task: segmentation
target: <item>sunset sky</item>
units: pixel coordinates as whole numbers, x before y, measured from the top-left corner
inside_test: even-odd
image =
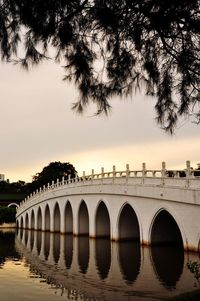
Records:
[[[63,81],[64,71],[62,67],[51,62],[47,62],[27,72],[21,70],[19,66],[1,63],[0,70],[0,94],[1,103],[0,118],[1,122],[0,131],[0,172],[12,181],[22,180],[31,181],[33,175],[41,171],[43,167],[54,161],[69,162],[73,164],[81,176],[83,170],[90,174],[92,168],[99,173],[102,166],[107,170],[111,170],[114,164],[119,171],[125,169],[125,165],[129,162],[131,170],[141,168],[142,162],[146,162],[148,169],[159,169],[162,161],[166,161],[168,168],[185,168],[185,161],[190,160],[193,167],[200,161],[200,144],[199,133],[200,127],[190,122],[181,122],[174,136],[167,135],[156,125],[153,107],[155,103],[154,99],[148,98],[143,95],[134,95],[130,98],[121,100],[115,98],[111,100],[112,112],[108,117],[103,116],[99,117],[94,116],[95,110],[91,106],[83,116],[77,115],[71,110],[71,106],[78,96],[76,89],[73,85]]]

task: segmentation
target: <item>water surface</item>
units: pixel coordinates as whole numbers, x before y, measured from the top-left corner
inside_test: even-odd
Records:
[[[185,265],[189,259],[199,261],[198,254],[190,253],[185,253],[181,247],[168,247],[164,246],[149,248],[142,247],[136,242],[120,242],[122,243],[111,242],[106,239],[90,239],[84,236],[76,237],[69,235],[51,234],[47,232],[21,230],[17,233],[13,232],[0,232],[0,283],[1,299],[4,301],[48,301],[73,300],[94,301],[92,300],[105,301],[160,300],[178,294],[195,289],[195,280]]]

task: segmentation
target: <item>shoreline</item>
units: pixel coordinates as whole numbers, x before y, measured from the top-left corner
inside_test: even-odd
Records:
[[[0,225],[0,230],[3,229],[11,229],[16,228],[16,223],[3,223],[1,224]]]

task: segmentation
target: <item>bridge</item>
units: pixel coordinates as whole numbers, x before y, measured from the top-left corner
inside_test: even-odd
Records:
[[[82,177],[71,178],[59,180],[41,188],[29,196],[28,198],[21,202],[16,214],[17,228],[30,229],[53,232],[67,233],[71,233],[75,236],[88,236],[92,238],[101,237],[110,237],[112,241],[125,240],[138,240],[142,245],[165,244],[181,244],[185,250],[199,251],[200,241],[200,224],[199,220],[200,212],[200,178],[196,172],[190,166],[190,162],[186,161],[186,170],[182,171],[167,171],[165,162],[162,163],[162,168],[158,170],[148,170],[144,162],[141,170],[130,170],[128,163],[125,171],[117,171],[114,165],[112,172],[105,172],[103,167],[100,174],[95,174],[93,169],[89,176],[86,176],[84,171]]]

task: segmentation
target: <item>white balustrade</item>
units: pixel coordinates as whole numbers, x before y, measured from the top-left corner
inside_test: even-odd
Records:
[[[196,188],[200,188],[200,170],[195,170],[190,166],[190,161],[186,161],[186,169],[182,170],[168,170],[166,167],[166,163],[162,161],[162,168],[157,170],[150,170],[146,168],[146,163],[142,163],[142,170],[130,170],[129,164],[126,164],[126,170],[117,171],[114,164],[112,171],[105,172],[104,167],[101,168],[101,173],[95,173],[93,168],[90,175],[86,175],[84,170],[81,178],[77,174],[75,178],[71,178],[71,175],[68,175],[68,178],[62,177],[60,182],[58,178],[56,182],[52,181],[51,185],[48,183],[46,188],[45,185],[41,187],[32,193],[23,201],[21,203],[18,210],[26,203],[31,201],[33,199],[37,198],[37,195],[41,195],[41,193],[44,193],[59,187],[62,187],[66,185],[82,185],[87,182],[94,186],[99,179],[101,184],[105,181],[108,181],[109,178],[112,178],[113,185],[117,179],[128,179],[132,185],[152,185],[171,186],[187,188],[192,187]],[[127,184],[127,180],[121,183]]]

